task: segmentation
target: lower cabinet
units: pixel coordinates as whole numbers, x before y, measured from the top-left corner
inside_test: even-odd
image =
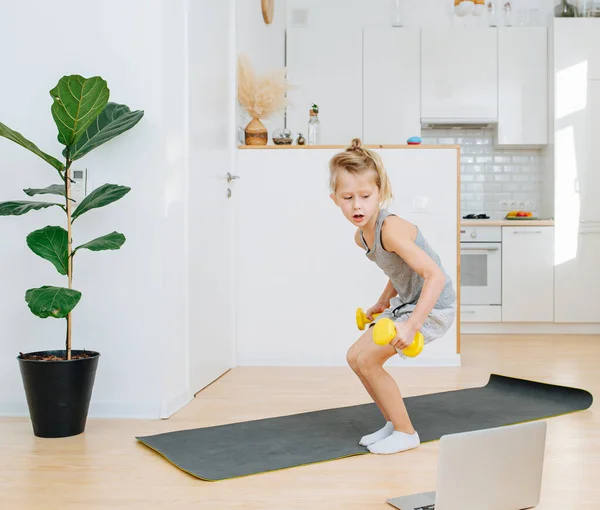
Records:
[[[502,322],[554,322],[554,227],[521,226],[519,227],[502,227]]]

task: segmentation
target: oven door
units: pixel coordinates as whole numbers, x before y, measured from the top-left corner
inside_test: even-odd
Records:
[[[461,303],[467,305],[501,305],[501,272],[502,266],[501,243],[461,242],[461,264],[460,269]]]

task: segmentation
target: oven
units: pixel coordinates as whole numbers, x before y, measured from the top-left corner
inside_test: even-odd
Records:
[[[502,234],[501,227],[491,226],[461,226],[460,235],[460,251],[461,320],[470,321],[494,321],[501,320],[502,288],[501,282],[502,278]]]

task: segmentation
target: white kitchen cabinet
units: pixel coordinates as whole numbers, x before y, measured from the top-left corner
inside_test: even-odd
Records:
[[[349,144],[352,138],[362,136],[362,30],[358,28],[346,28],[324,29],[301,27],[291,27],[287,30],[286,41],[286,62],[288,82],[295,88],[287,93],[290,103],[287,108],[286,125],[294,133],[302,132],[306,139],[309,116],[311,104],[315,103],[320,107],[319,116],[321,127],[321,144]]]
[[[546,27],[498,27],[498,110],[497,145],[546,145],[548,138],[548,100],[547,31]]]
[[[600,32],[591,19],[557,20],[554,24],[554,170],[555,240],[555,321],[563,323],[600,323],[600,272],[597,267],[600,256],[600,191],[600,148],[597,143],[600,138],[600,56],[597,51],[600,44]]]
[[[554,242],[553,227],[520,226],[520,227],[502,227],[502,322],[552,322],[554,318],[554,256]]]
[[[401,28],[365,28],[363,34],[363,64],[364,68],[363,87],[364,142],[370,144],[405,144],[409,136],[421,136],[420,88],[420,33],[419,29]]]
[[[355,227],[347,221],[329,196],[328,181],[328,161],[339,149],[274,149],[240,149],[237,160],[238,190],[236,195],[237,271],[236,353],[238,365],[344,365],[347,348],[361,335],[355,324],[356,307],[368,308],[376,302],[388,279],[354,242]],[[395,199],[389,210],[416,223],[439,254],[448,273],[456,284],[458,260],[458,190],[457,149],[404,148],[378,150],[391,178]],[[446,335],[427,347],[415,362],[429,364],[456,362],[457,322]]]
[[[598,20],[594,18],[554,18],[554,50],[555,72],[566,76],[584,72],[588,80],[600,80],[600,54],[598,50],[600,46],[600,30],[598,26]]]
[[[600,272],[599,268],[600,254],[600,221],[595,229],[584,230],[578,234],[575,230],[573,257],[566,260],[556,265],[555,270],[555,322],[562,323],[600,323]],[[557,239],[557,250],[561,249]]]
[[[447,119],[494,120],[498,119],[498,83],[497,30],[493,28],[459,29],[439,27],[421,29],[421,114],[425,122]]]

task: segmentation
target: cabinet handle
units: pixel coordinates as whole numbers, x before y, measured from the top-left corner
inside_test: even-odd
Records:
[[[467,311],[460,310],[460,314],[474,314],[477,313],[473,310],[465,310]]]
[[[539,230],[534,231],[532,230],[527,230],[525,231],[514,231],[511,233],[518,235],[523,235],[540,234],[543,232]]]
[[[239,179],[240,177],[236,175],[232,175],[229,171],[227,174],[227,182],[230,182],[235,179]]]

